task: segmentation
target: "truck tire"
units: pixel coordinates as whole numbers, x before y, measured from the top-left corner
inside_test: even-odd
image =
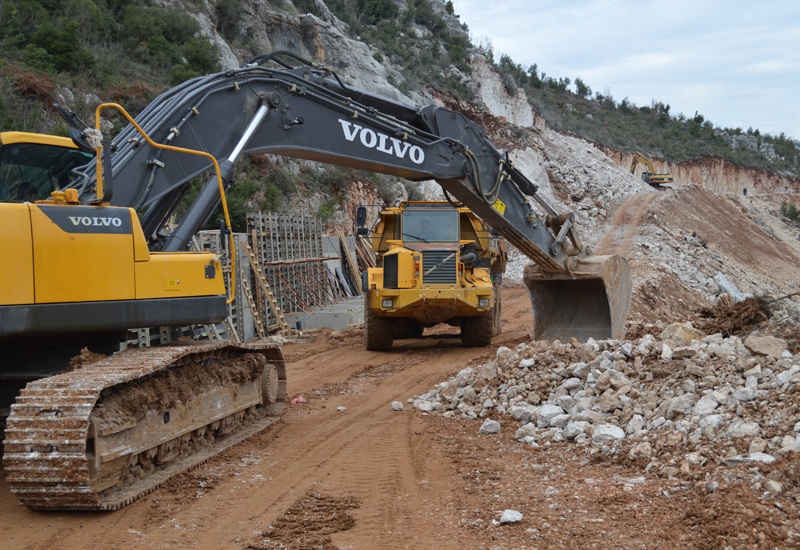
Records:
[[[461,323],[461,338],[463,347],[484,347],[490,345],[495,328],[494,317],[494,310],[491,310],[483,316],[479,317],[463,317]]]
[[[392,349],[393,345],[393,332],[394,324],[392,319],[378,316],[368,308],[365,308],[364,337],[365,350],[378,351],[388,351]]]

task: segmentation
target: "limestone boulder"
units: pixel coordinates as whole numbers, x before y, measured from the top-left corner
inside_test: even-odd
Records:
[[[672,323],[666,327],[659,336],[662,341],[671,340],[678,347],[687,347],[692,341],[701,339],[705,336],[704,333],[694,328],[688,323]]]
[[[751,335],[744,341],[744,346],[751,354],[761,356],[768,356],[776,358],[780,358],[782,354],[787,348],[787,341],[773,336],[755,336]]]

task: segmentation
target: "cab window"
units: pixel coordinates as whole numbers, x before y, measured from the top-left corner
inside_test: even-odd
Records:
[[[458,214],[457,210],[415,209],[413,210],[404,210],[402,219],[403,242],[458,242],[459,237]]]
[[[49,198],[52,191],[60,190],[75,179],[71,169],[85,165],[93,160],[94,156],[75,149],[50,145],[26,143],[14,143],[0,147],[0,201],[11,202],[30,202]]]

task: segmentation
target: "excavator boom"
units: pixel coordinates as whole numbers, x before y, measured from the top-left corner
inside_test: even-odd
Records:
[[[284,51],[255,58],[243,67],[189,81],[158,97],[136,118],[140,126],[155,142],[204,151],[224,160],[220,165],[227,185],[232,175],[233,160],[243,152],[266,152],[376,172],[418,181],[433,179],[531,259],[537,266],[525,281],[531,291],[536,338],[620,338],[629,307],[631,291],[629,271],[624,258],[596,257],[578,238],[572,213],[558,214],[538,192],[538,187],[514,167],[506,151],[500,152],[486,136],[486,130],[460,113],[433,105],[420,108],[349,87],[332,70],[310,63]],[[151,147],[129,126],[114,140],[117,150],[113,157],[114,191],[111,203],[146,208],[141,225],[152,246],[168,251],[185,249],[188,236],[208,219],[219,193],[215,177],[209,180],[181,222],[188,229],[166,236],[158,233],[166,213],[172,212],[192,177],[210,170],[211,164],[201,157],[176,155]],[[81,191],[82,201],[94,200],[94,167],[72,185]],[[586,307],[602,308],[588,317],[607,321],[592,324],[593,328],[581,326]],[[280,59],[289,55],[307,66],[294,68]],[[575,287],[588,299],[574,301]],[[566,295],[553,301],[548,294]],[[616,278],[603,275],[611,272],[622,275]],[[553,312],[566,307],[568,312]]]

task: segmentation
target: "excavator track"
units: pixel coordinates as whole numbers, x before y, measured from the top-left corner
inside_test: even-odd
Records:
[[[4,445],[4,466],[10,488],[27,508],[38,510],[116,510],[149,493],[174,476],[194,468],[279,420],[285,406],[286,388],[285,364],[280,348],[274,344],[259,343],[205,342],[125,351],[79,369],[30,383],[18,396],[7,421]]]

